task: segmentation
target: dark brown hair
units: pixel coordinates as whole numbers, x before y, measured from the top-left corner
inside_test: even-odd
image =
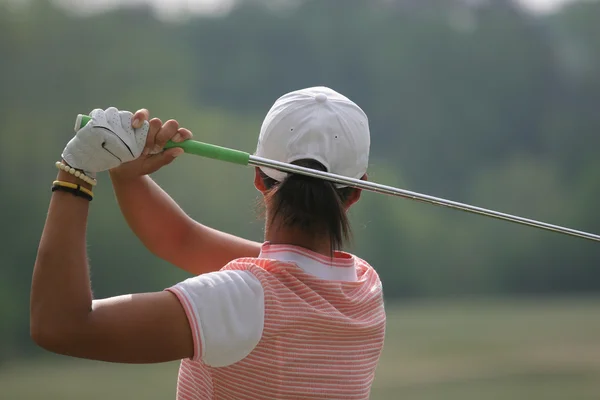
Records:
[[[260,175],[267,189],[265,196],[265,204],[270,211],[270,224],[276,217],[284,226],[296,228],[304,232],[327,237],[331,242],[331,251],[341,249],[344,242],[351,237],[351,228],[346,212],[346,203],[355,189],[349,187],[337,189],[334,183],[320,179],[297,174],[290,174],[281,182],[276,181],[260,171]],[[314,160],[303,159],[292,163],[296,165],[326,172],[326,167]]]

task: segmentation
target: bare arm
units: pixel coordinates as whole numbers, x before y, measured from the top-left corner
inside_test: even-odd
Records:
[[[120,208],[129,226],[146,247],[155,255],[195,275],[219,270],[231,260],[244,257],[257,257],[260,251],[260,243],[251,241],[222,232],[200,224],[187,215],[166,192],[148,176],[143,176],[129,179],[120,177],[112,172],[111,177]]]
[[[93,302],[88,270],[85,237],[89,204],[87,200],[62,192],[55,192],[52,197],[35,264],[32,282],[30,309],[30,327],[32,337],[37,344],[46,349],[57,353],[76,357],[115,362],[132,363],[164,362],[192,357],[194,349],[191,331],[184,309],[173,294],[164,292],[122,296]],[[61,171],[57,179],[78,183],[73,176]]]
[[[244,257],[257,257],[260,251],[260,244],[207,227],[195,221],[186,214],[167,193],[147,175],[172,162],[183,150],[174,148],[155,155],[148,155],[147,151],[137,160],[124,164],[111,171],[111,177],[119,206],[130,228],[153,254],[195,275],[219,270],[231,260]],[[162,149],[168,140],[180,141],[192,138],[191,131],[180,127],[176,121],[170,120],[163,125],[159,119],[155,118],[149,121],[150,126],[145,149],[156,151]],[[149,112],[144,109],[134,113],[134,126],[137,121],[149,120]]]

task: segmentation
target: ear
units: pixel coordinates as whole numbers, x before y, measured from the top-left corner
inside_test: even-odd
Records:
[[[351,206],[357,202],[360,198],[362,191],[362,189],[355,188],[349,197],[346,203],[346,210]],[[361,179],[361,180],[368,181],[368,176],[366,173]]]
[[[260,169],[257,167],[255,167],[255,172],[254,185],[256,189],[260,192],[264,194],[267,190],[267,189],[260,174]]]

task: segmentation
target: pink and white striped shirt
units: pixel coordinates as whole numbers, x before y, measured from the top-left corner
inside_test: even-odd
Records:
[[[368,399],[376,368],[383,346],[386,321],[381,282],[375,270],[363,260],[347,253],[337,252],[332,259],[299,247],[264,244],[259,257],[234,260],[220,271],[191,278],[168,289],[178,297],[184,307],[193,332],[195,351],[193,358],[182,360],[179,373],[177,392],[177,400],[232,399]]]

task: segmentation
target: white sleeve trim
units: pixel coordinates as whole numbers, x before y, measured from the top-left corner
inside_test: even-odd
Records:
[[[224,367],[235,363],[241,360],[251,353],[261,339],[264,325],[264,290],[258,278],[248,271],[229,270],[205,274],[185,280],[171,288],[184,304],[194,337],[196,351],[194,355],[194,360],[201,360],[206,364],[213,367]]]

